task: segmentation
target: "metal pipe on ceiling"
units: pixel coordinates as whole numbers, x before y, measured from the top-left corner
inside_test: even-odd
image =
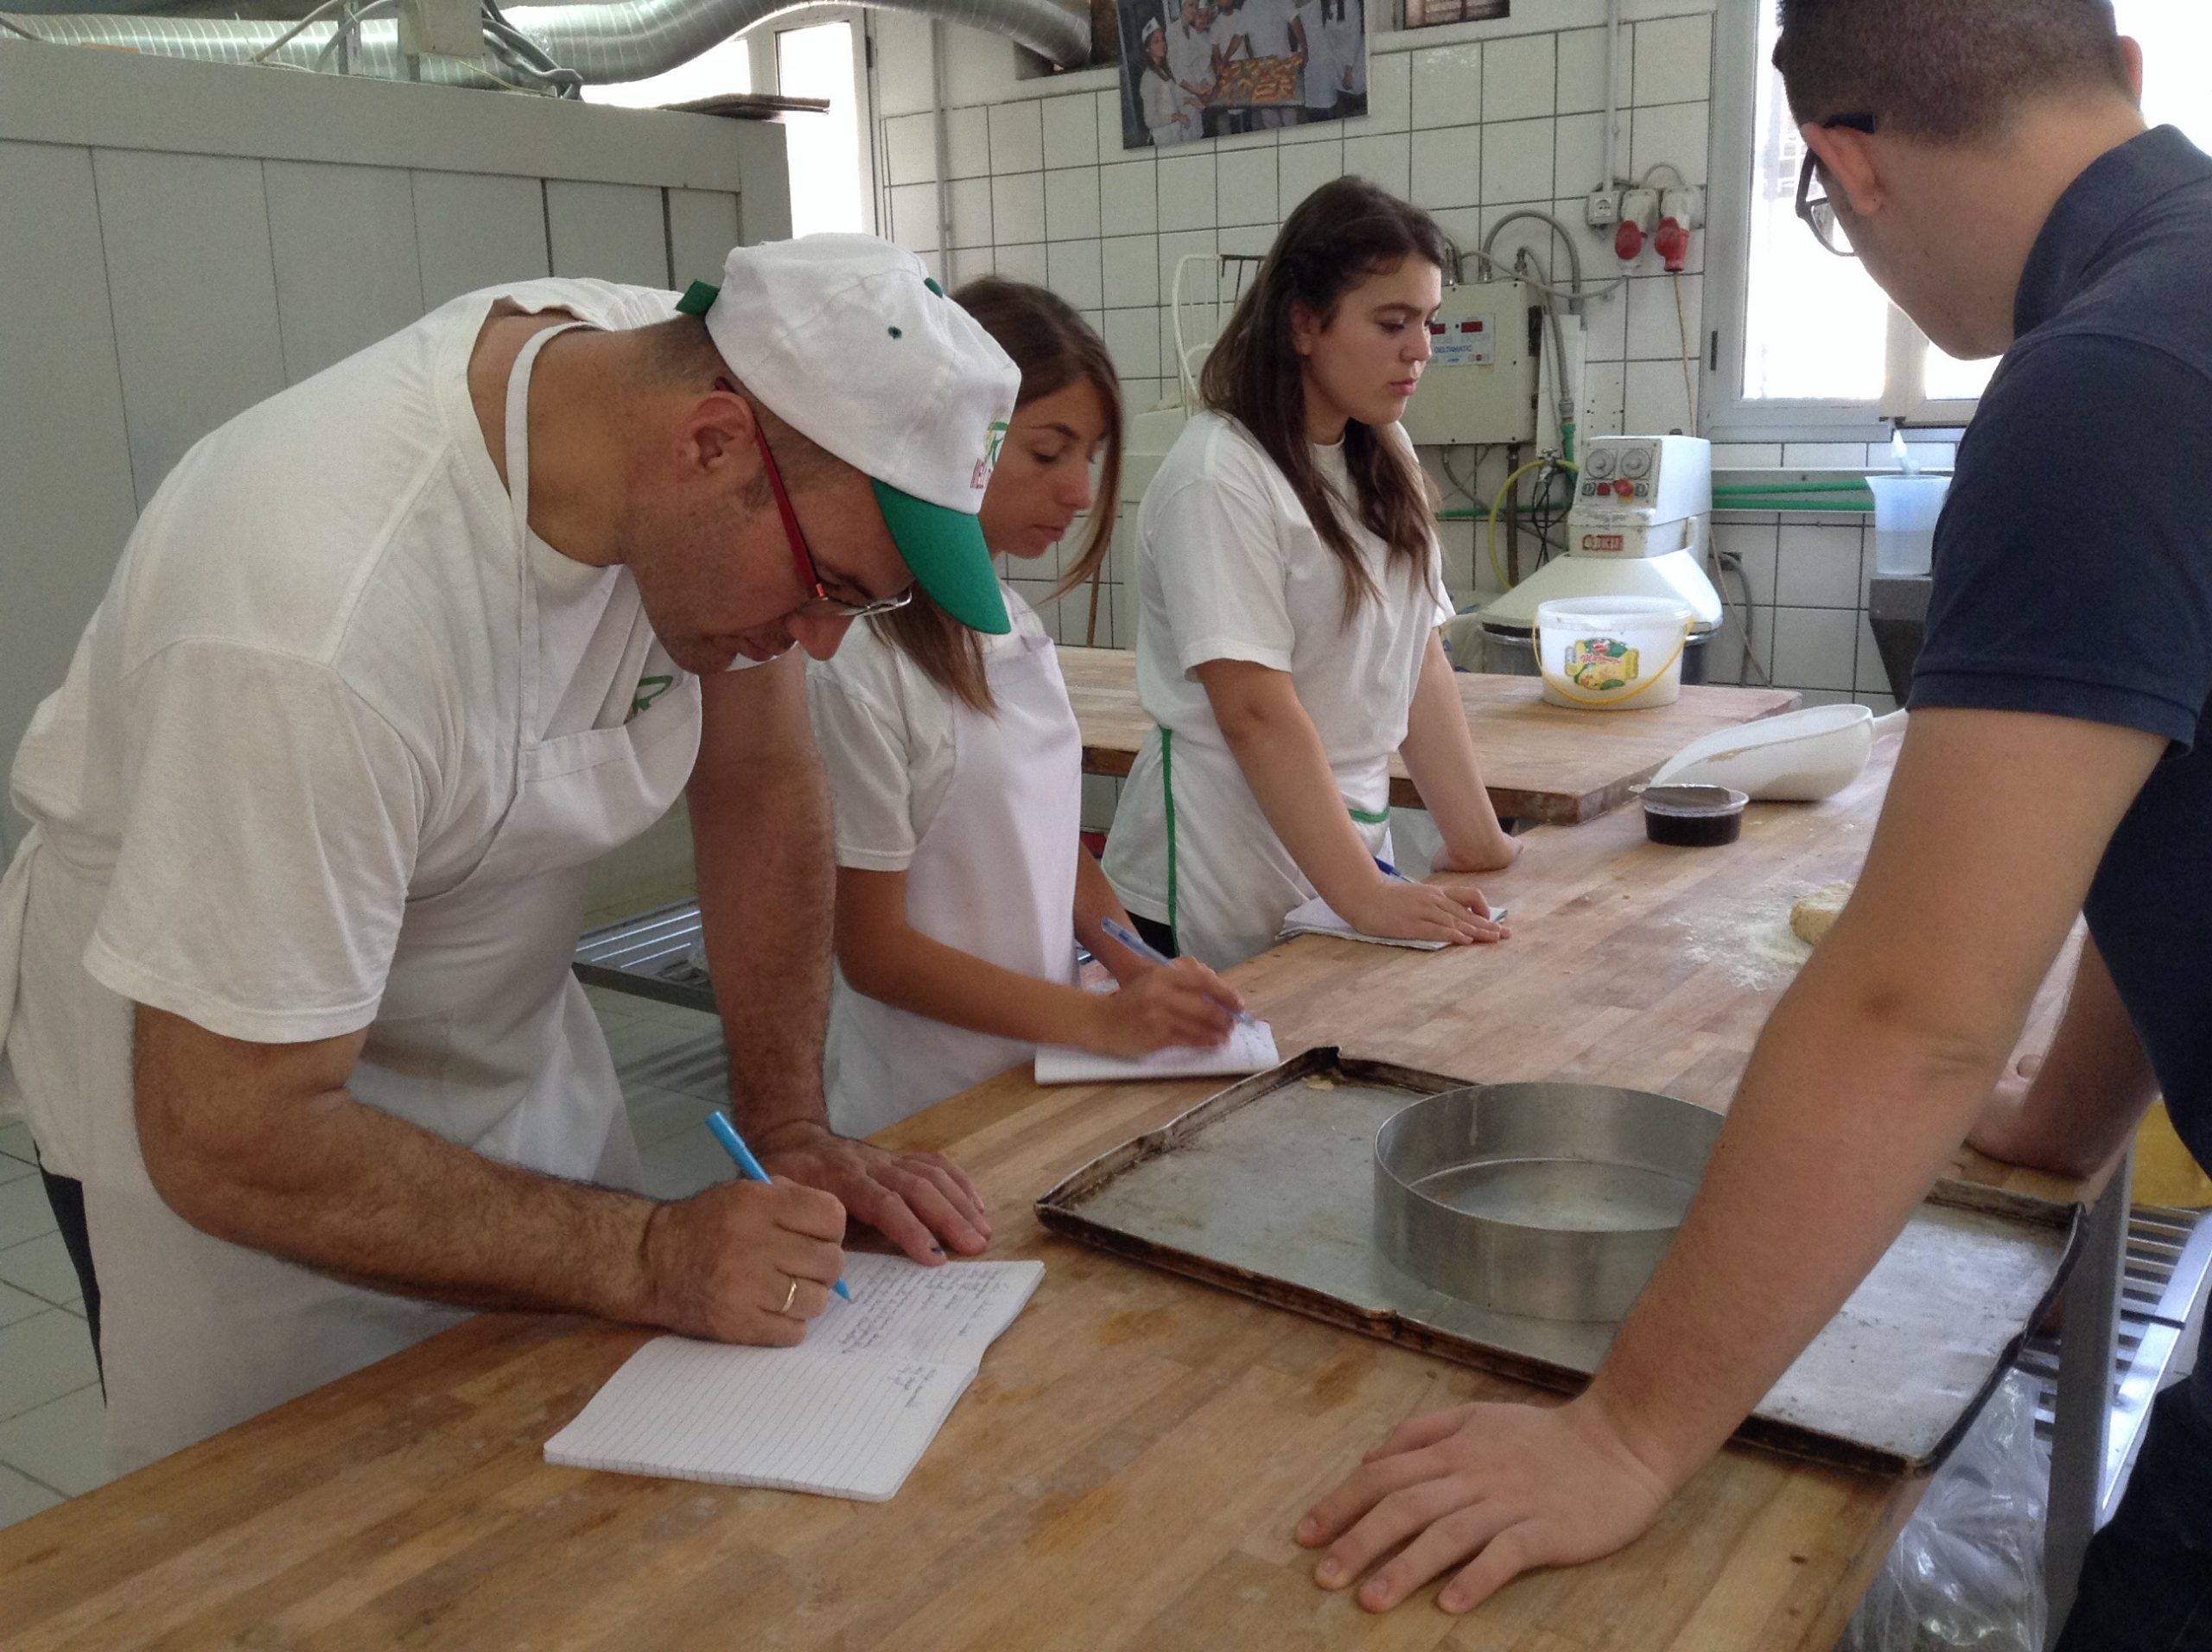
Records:
[[[508,6],[505,17],[558,64],[594,85],[641,79],[671,69],[732,35],[804,7],[808,0],[600,0],[595,4]],[[286,22],[78,13],[0,13],[0,46],[25,46],[28,40],[58,45],[99,46],[200,60],[241,62],[266,52],[296,26]],[[1082,63],[1090,53],[1088,18],[1049,0],[861,0],[877,9],[906,11],[1007,36],[1061,67]],[[397,22],[374,17],[352,24],[351,52],[355,72],[379,78],[407,78],[410,67],[399,50]],[[337,45],[335,21],[309,24],[270,54],[267,60],[307,69],[327,67]],[[485,61],[423,57],[418,61],[420,79],[484,87],[508,84],[509,68]]]

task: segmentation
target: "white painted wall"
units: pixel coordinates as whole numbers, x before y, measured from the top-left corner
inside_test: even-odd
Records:
[[[1287,213],[1324,181],[1360,173],[1429,209],[1462,247],[1476,246],[1501,215],[1521,206],[1547,210],[1572,226],[1592,283],[1618,273],[1610,236],[1584,227],[1582,199],[1602,173],[1604,0],[1519,0],[1509,20],[1373,35],[1366,118],[1222,139],[1164,151],[1123,149],[1116,70],[1022,79],[1010,44],[963,28],[948,29],[946,113],[952,236],[939,245],[931,34],[925,19],[877,13],[876,92],[883,223],[953,283],[993,270],[1052,286],[1097,326],[1116,358],[1134,409],[1173,389],[1173,347],[1165,302],[1173,263],[1185,251],[1264,251]],[[1886,686],[1862,612],[1872,537],[1857,517],[1732,513],[1717,533],[1724,548],[1742,552],[1752,583],[1753,658],[1778,681],[1818,700],[1856,697],[1887,709]],[[1625,0],[1617,73],[1618,165],[1631,176],[1668,162],[1700,185],[1746,163],[1708,155],[1716,0]],[[1648,251],[1623,293],[1589,303],[1583,434],[1693,428],[1681,362],[1684,331],[1694,352],[1703,341],[1704,235],[1694,234],[1678,321],[1674,281]],[[1496,588],[1476,523],[1444,524],[1446,583],[1463,605]],[[1795,445],[1726,449],[1715,461],[1732,465],[1887,465],[1886,451]],[[1132,646],[1135,615],[1125,531],[1109,564],[1098,641]],[[1084,637],[1088,605],[1077,596],[1060,613],[1040,603],[1058,569],[1025,566],[1018,581],[1066,640]],[[1732,678],[1742,657],[1740,627],[1732,623],[1712,664]],[[1527,224],[1507,226],[1499,251],[1541,245],[1545,231]],[[1484,500],[1503,476],[1495,461],[1477,480]]]

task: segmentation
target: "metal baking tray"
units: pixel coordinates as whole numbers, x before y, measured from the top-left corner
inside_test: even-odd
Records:
[[[1634,1302],[1671,1242],[1702,1176],[1722,1121],[1716,1112],[1655,1093],[1586,1083],[1526,1083],[1456,1089],[1407,1102],[1376,1134],[1373,1159],[1375,1240],[1379,1249],[1403,1271],[1454,1297],[1497,1312],[1555,1319],[1617,1322]]]
[[[1236,1084],[1084,1166],[1036,1203],[1044,1225],[1101,1249],[1382,1339],[1552,1389],[1579,1389],[1610,1346],[1616,1324],[1505,1314],[1460,1300],[1401,1270],[1376,1245],[1372,1148],[1379,1127],[1412,1100],[1465,1087],[1470,1080],[1353,1058],[1321,1046]],[[1737,1433],[1738,1439],[1803,1458],[1888,1475],[1923,1472],[1942,1459],[2054,1297],[2076,1245],[2079,1208],[1948,1180],[1938,1184],[1889,1252]]]

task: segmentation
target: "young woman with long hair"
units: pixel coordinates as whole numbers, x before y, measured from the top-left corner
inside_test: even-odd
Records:
[[[832,660],[809,663],[809,705],[835,804],[836,981],[824,1082],[833,1125],[844,1134],[867,1134],[1027,1058],[1040,1042],[1135,1056],[1165,1045],[1219,1043],[1242,1001],[1209,970],[1187,960],[1168,969],[1148,963],[1107,938],[1101,920],[1128,918],[1079,838],[1081,742],[1051,640],[1027,605],[1003,587],[1012,632],[988,639],[960,625],[918,590],[907,606],[853,631]],[[1120,384],[1103,341],[1062,299],[1038,287],[986,277],[952,295],[1004,347],[1022,372],[1019,395],[980,516],[992,549],[1025,562],[1044,556],[1086,511],[1089,524],[1055,594],[1079,588],[1103,559],[1113,530],[1122,447]],[[1076,984],[1077,938],[1114,972],[1120,989],[1095,994]]]
[[[1400,752],[1444,839],[1436,870],[1469,874],[1509,865],[1518,847],[1501,829],[1480,780],[1470,728],[1434,628],[1449,615],[1426,488],[1409,442],[1397,422],[1421,373],[1450,246],[1430,216],[1360,179],[1343,179],[1319,189],[1293,212],[1205,365],[1200,388],[1206,410],[1193,416],[1146,492],[1139,516],[1139,698],[1157,725],[1126,782],[1105,857],[1108,877],[1154,944],[1224,968],[1270,945],[1287,912],[1319,893],[1354,927],[1379,937],[1464,943],[1503,937],[1475,886],[1411,884],[1389,874],[1388,759]]]

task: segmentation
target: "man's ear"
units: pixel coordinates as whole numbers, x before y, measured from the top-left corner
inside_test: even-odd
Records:
[[[2143,52],[2140,44],[2133,37],[2120,35],[2118,41],[2122,66],[2133,98],[2139,109],[2143,84]]]
[[[1832,193],[1841,192],[1855,217],[1872,217],[1886,201],[1886,191],[1869,135],[1847,127],[1807,124],[1800,128],[1807,144],[1820,159]]]
[[[760,462],[754,439],[756,415],[744,395],[718,387],[692,404],[683,421],[678,435],[678,463],[688,475],[726,480],[734,473],[748,479]]]

